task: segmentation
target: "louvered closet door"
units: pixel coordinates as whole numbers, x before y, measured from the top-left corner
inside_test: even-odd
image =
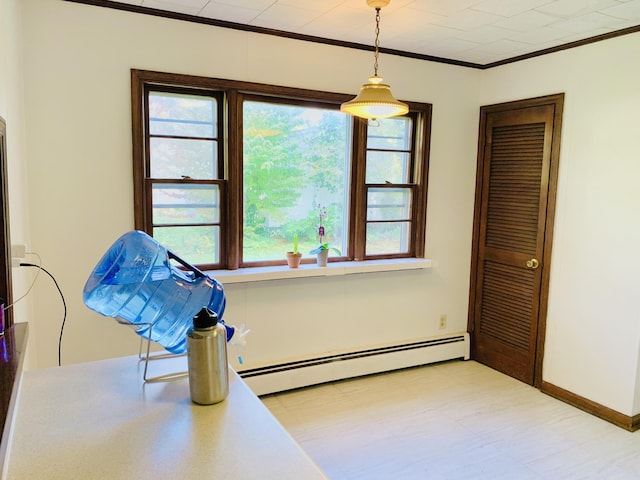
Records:
[[[541,279],[554,108],[549,105],[486,114],[485,118],[482,180],[480,222],[476,266],[473,343],[474,359],[530,384],[534,383],[534,376]]]

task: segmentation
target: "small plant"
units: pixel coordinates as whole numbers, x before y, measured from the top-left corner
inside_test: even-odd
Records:
[[[293,250],[286,253],[287,263],[290,268],[298,268],[301,260],[302,255],[298,249],[298,234],[294,234],[293,239]]]
[[[337,254],[337,255],[341,255],[341,254],[340,250],[334,247],[330,247],[328,243],[323,243],[309,252],[311,254],[317,254],[324,250],[330,250]]]
[[[334,247],[330,247],[328,242],[325,242],[325,232],[324,221],[328,216],[326,208],[319,204],[317,206],[318,210],[319,222],[318,232],[317,230],[320,245],[309,252],[311,254],[317,254],[325,250],[330,250],[340,256],[341,254],[340,250]]]

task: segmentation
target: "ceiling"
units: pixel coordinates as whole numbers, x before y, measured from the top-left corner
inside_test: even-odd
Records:
[[[600,36],[611,36],[640,30],[640,0],[394,0],[381,10],[380,45],[382,51],[394,50],[418,57],[436,57],[450,62],[485,67]],[[306,37],[318,37],[332,41],[352,43],[372,47],[375,36],[375,11],[362,0],[71,0],[129,9],[156,14],[172,12],[180,18],[201,21],[213,20],[240,24],[261,30],[266,28]]]

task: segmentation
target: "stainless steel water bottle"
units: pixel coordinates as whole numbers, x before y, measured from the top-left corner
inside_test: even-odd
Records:
[[[187,333],[187,343],[189,382],[191,398],[194,403],[208,405],[222,402],[227,396],[229,391],[228,368],[226,345],[226,330],[223,324],[219,323],[217,314],[204,306],[201,311],[193,317],[193,328]]]

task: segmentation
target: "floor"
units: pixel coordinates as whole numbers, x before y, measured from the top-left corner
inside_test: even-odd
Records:
[[[537,390],[475,362],[455,361],[340,382],[262,397],[266,405],[331,480],[365,479],[502,480],[578,479],[623,480],[640,479],[640,431],[631,433],[541,393]]]

